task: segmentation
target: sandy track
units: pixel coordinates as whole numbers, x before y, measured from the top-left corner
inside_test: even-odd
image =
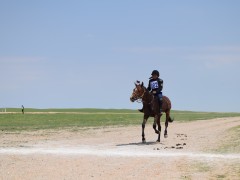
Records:
[[[93,128],[74,130],[50,130],[33,132],[13,133],[0,132],[0,179],[160,179],[217,179],[221,178],[234,179],[240,179],[240,149],[233,154],[221,154],[214,152],[226,139],[228,129],[240,125],[240,117],[234,118],[226,118],[203,121],[197,121],[189,123],[179,123],[175,122],[170,125],[168,131],[169,137],[164,139],[162,135],[161,143],[156,143],[157,136],[152,129],[152,120],[146,125],[146,144],[141,144],[141,124],[137,126],[93,129]]]
[[[25,114],[105,114],[103,115],[108,114],[118,114],[116,115],[121,114],[139,114],[139,112],[134,113],[132,112],[126,113],[128,112],[119,112],[121,113],[113,112],[114,113],[108,112],[25,112]],[[22,112],[0,112],[0,114],[22,114]]]

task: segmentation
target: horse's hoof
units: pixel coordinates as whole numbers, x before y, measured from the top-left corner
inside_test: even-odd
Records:
[[[146,140],[144,139],[143,138],[142,143],[146,143]]]
[[[169,136],[166,134],[165,133],[164,138],[167,138]]]
[[[155,142],[160,143],[160,139],[159,139]]]

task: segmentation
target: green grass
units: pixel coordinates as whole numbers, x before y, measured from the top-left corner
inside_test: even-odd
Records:
[[[137,124],[136,114],[116,114],[118,115],[110,114],[64,114],[58,113],[60,114],[23,114],[25,115],[19,114],[4,114],[0,115],[0,130],[17,130],[40,129],[49,129],[53,128],[74,127],[88,127],[105,126],[124,125],[128,125]]]
[[[239,140],[240,134],[240,126],[236,126],[230,129],[225,133],[227,133],[226,136],[226,140],[224,140],[224,141],[215,151],[222,153],[240,153],[240,138]]]
[[[195,168],[196,172],[202,172],[200,173],[207,172],[211,171],[211,167],[206,163],[196,161],[193,166]]]
[[[217,175],[217,177],[216,175],[217,179],[225,179],[226,177],[226,175]]]
[[[216,118],[231,117],[235,117],[240,116],[240,113],[231,113],[209,112],[200,112],[184,111],[172,111],[172,116],[178,121],[187,122],[185,121],[201,120],[212,119]]]
[[[21,108],[7,108],[7,112],[17,112],[14,114],[10,114],[4,113],[0,114],[0,130],[3,131],[29,130],[50,129],[62,128],[83,127],[91,127],[110,126],[114,126],[141,125],[143,117],[143,114],[138,112],[137,110],[117,109],[28,109],[30,108],[25,109],[25,115],[21,114]],[[175,118],[175,121],[181,122],[199,120],[209,119],[221,117],[227,117],[240,116],[240,113],[219,113],[201,112],[179,111],[171,111],[171,116]],[[30,114],[33,112],[45,112],[45,114]],[[150,118],[148,123],[152,123],[154,118]],[[53,114],[48,114],[48,112],[58,112]],[[161,121],[165,121],[165,116],[164,116]]]
[[[86,113],[132,113],[137,112],[136,110],[124,109],[105,109],[87,108],[80,108],[76,109],[72,108],[60,109],[56,109],[52,108],[48,109],[39,109],[29,108],[25,108],[25,112],[56,112],[60,113],[69,112],[77,112],[81,113],[85,112]],[[21,108],[6,108],[7,112],[17,112],[22,113]],[[4,110],[3,108],[2,110]]]

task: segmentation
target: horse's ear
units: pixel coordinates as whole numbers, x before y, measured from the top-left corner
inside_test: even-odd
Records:
[[[136,86],[140,85],[140,81],[136,80],[136,82],[134,82],[135,86]]]
[[[143,88],[144,83],[142,81],[141,85]]]

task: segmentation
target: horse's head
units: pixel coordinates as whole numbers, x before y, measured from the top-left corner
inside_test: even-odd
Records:
[[[143,95],[144,95],[146,90],[143,83],[144,82],[140,83],[140,81],[136,81],[135,84],[135,88],[133,90],[132,94],[130,98],[130,101],[133,102],[139,99],[142,99]]]

